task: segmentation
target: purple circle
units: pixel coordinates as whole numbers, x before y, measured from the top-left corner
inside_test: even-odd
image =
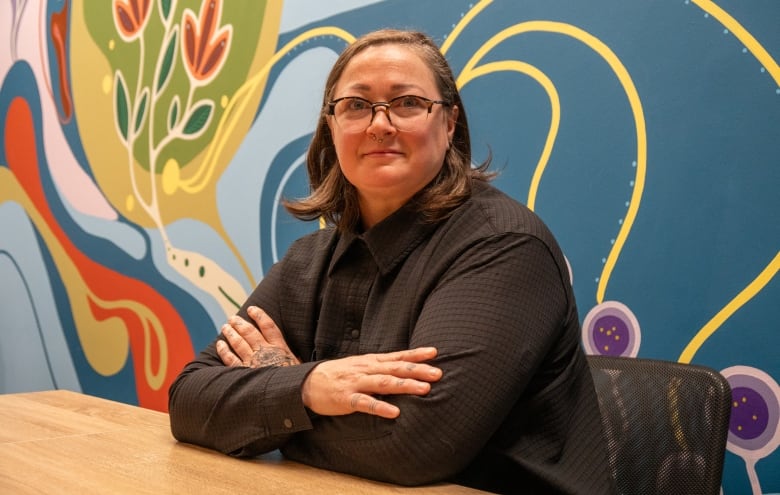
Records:
[[[624,320],[614,315],[605,315],[596,319],[591,327],[591,331],[594,344],[599,353],[603,355],[616,356],[622,355],[628,347],[630,340],[630,331],[628,326]]]
[[[769,408],[767,403],[760,393],[749,387],[741,386],[732,389],[732,407],[729,430],[732,434],[744,440],[751,440],[757,438],[766,430],[769,420]]]
[[[758,456],[764,457],[776,449],[780,433],[779,429],[780,409],[780,395],[777,391],[777,386],[769,376],[759,370],[737,366],[723,371],[732,389],[732,405],[727,447],[739,455]],[[759,416],[763,410],[765,419]],[[746,420],[738,423],[740,417]]]
[[[582,342],[588,354],[616,356],[636,357],[640,346],[641,336],[639,324],[634,315],[628,307],[617,301],[605,301],[592,308],[585,317],[582,326]]]

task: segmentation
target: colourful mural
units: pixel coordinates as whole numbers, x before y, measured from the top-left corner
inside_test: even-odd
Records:
[[[316,122],[325,75],[339,52],[359,34],[384,26],[414,27],[432,34],[453,66],[469,117],[476,162],[492,153],[497,185],[539,213],[559,238],[568,260],[583,323],[583,344],[589,353],[650,357],[707,365],[722,372],[732,385],[734,399],[723,485],[724,495],[780,491],[780,361],[777,357],[780,334],[774,315],[780,299],[780,165],[780,4],[772,0],[676,0],[667,2],[399,0],[322,2],[318,0],[114,0],[102,2],[9,0],[0,4],[0,131],[0,393],[63,387],[165,411],[168,385],[185,363],[215,336],[218,328],[295,238],[319,226],[294,220],[279,206],[279,198],[306,194],[304,155]]]

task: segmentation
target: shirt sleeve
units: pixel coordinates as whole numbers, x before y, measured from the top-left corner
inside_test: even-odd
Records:
[[[243,456],[258,454],[276,449],[285,444],[293,433],[311,428],[311,422],[301,396],[301,384],[316,363],[304,363],[296,366],[252,368],[224,366],[217,353],[215,345],[220,336],[186,366],[169,389],[169,411],[172,434],[177,440],[210,448],[229,454]],[[267,274],[237,314],[252,322],[245,312],[249,305],[259,305],[277,322],[279,304],[277,287],[282,267],[278,263]]]
[[[435,482],[452,477],[468,465],[513,412],[540,399],[545,387],[565,386],[565,377],[551,366],[541,369],[554,345],[560,345],[567,318],[575,318],[561,269],[547,246],[533,236],[517,234],[499,234],[478,242],[452,260],[440,260],[451,265],[427,298],[413,330],[409,346],[435,346],[439,352],[434,364],[442,368],[443,376],[425,397],[407,395],[389,396],[382,399],[400,406],[401,414],[396,420],[343,418],[341,426],[350,421],[372,421],[377,434],[363,439],[354,436],[342,441],[333,435],[326,443],[311,437],[307,442],[308,432],[286,446],[284,452],[296,459],[326,468],[399,484],[414,485]],[[568,335],[568,345],[573,351],[577,345],[576,336]],[[521,412],[516,429],[523,429]]]

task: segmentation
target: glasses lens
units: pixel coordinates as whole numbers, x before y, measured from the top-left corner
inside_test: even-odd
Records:
[[[338,125],[344,132],[353,133],[363,132],[370,125],[375,112],[386,111],[391,124],[398,130],[407,132],[419,129],[426,120],[432,103],[422,97],[410,95],[404,95],[393,99],[385,104],[376,105],[360,97],[349,97],[338,100],[333,107],[333,114]]]
[[[346,132],[359,132],[367,127],[371,119],[372,111],[370,102],[356,97],[354,98],[346,98],[342,99],[336,103],[333,110],[334,116],[339,126]]]
[[[392,99],[389,103],[389,110],[392,117],[392,122],[398,130],[411,131],[418,129],[426,121],[430,106],[429,102],[421,97],[410,95],[405,95]]]
[[[367,128],[370,123],[372,114],[371,103],[361,98],[355,97],[348,97],[340,100],[333,106],[333,114],[338,125],[345,132],[361,132]]]

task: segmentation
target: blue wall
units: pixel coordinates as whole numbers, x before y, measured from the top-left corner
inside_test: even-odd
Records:
[[[0,319],[0,393],[62,387],[164,410],[167,386],[184,363],[215,336],[217,328],[294,239],[318,226],[295,221],[277,206],[280,195],[301,196],[307,191],[303,157],[315,124],[324,78],[337,55],[353,37],[382,26],[421,28],[439,41],[457,76],[469,118],[476,162],[492,153],[497,185],[538,212],[558,237],[569,262],[583,325],[583,341],[589,353],[649,357],[703,364],[723,372],[738,392],[736,417],[756,418],[747,424],[732,422],[723,485],[725,495],[780,491],[780,402],[777,309],[780,298],[780,67],[780,4],[774,0],[589,1],[533,0],[521,1],[404,0],[324,2],[309,0],[219,2],[209,25],[205,1],[155,2],[145,17],[119,19],[110,6],[81,1],[3,2],[0,17],[6,37],[0,56]],[[209,42],[206,50],[218,63],[205,67],[187,47],[187,24]],[[609,336],[599,331],[608,323],[616,329]]]

